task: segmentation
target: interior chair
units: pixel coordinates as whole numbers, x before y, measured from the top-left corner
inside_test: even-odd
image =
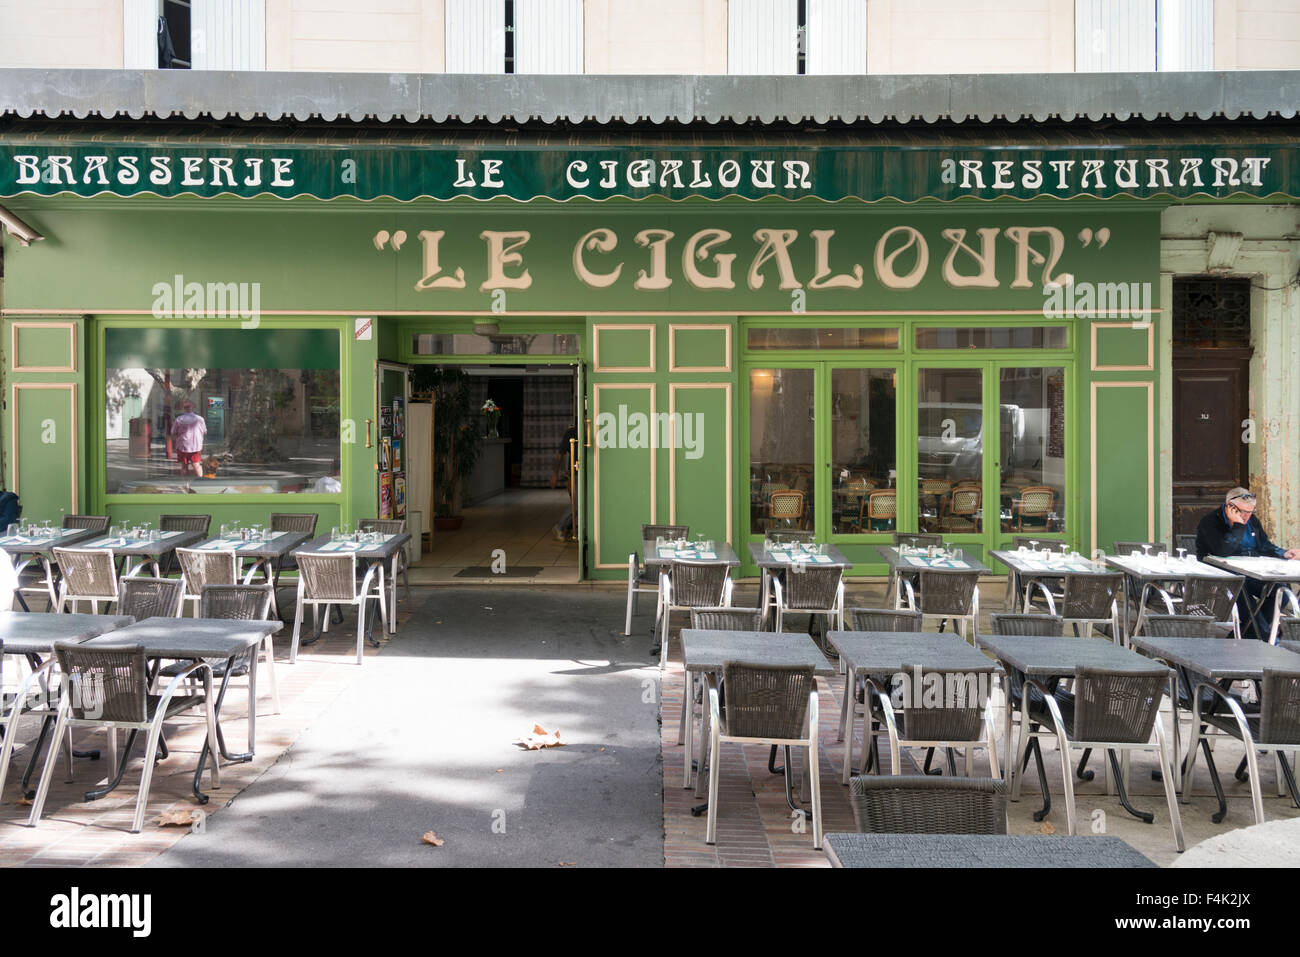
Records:
[[[1105,749],[1120,800],[1126,809],[1147,823],[1154,821],[1154,814],[1134,810],[1129,801],[1125,782],[1116,750],[1157,750],[1176,848],[1181,853],[1185,848],[1182,824],[1174,788],[1176,753],[1167,746],[1163,725],[1157,720],[1162,698],[1169,682],[1170,669],[1154,663],[1150,668],[1139,671],[1079,668],[1074,669],[1074,699],[1069,705],[1036,681],[1027,678],[1025,684],[1041,693],[1042,710],[1035,712],[1032,723],[1042,725],[1057,741],[1063,775],[1068,835],[1078,834],[1070,748]],[[1029,733],[1022,724],[1017,752],[1017,767],[1025,757]],[[1012,799],[1018,799],[1021,776],[1016,776]],[[1155,743],[1150,742],[1154,728]]]
[[[661,571],[660,658],[660,669],[666,667],[672,611],[724,607],[731,607],[732,584],[729,567],[719,563],[694,560],[676,559]]]
[[[1055,505],[1056,494],[1054,489],[1048,486],[1035,485],[1021,488],[1017,497],[1013,500],[1011,508],[1011,530],[1018,532],[1039,529],[1047,532],[1050,515]]]
[[[798,746],[806,749],[805,778],[811,789],[814,848],[820,849],[822,842],[822,819],[818,751],[819,704],[813,666],[777,666],[740,662],[726,662],[721,685],[725,688],[725,708],[716,677],[710,675],[707,684],[710,718],[709,795],[706,844],[715,844],[719,801],[720,749],[723,742],[752,743],[787,747],[786,774],[792,773],[788,748]]]
[[[71,612],[76,612],[77,602],[90,601],[92,614],[98,614],[100,601],[111,607],[118,599],[118,578],[112,550],[106,549],[56,548],[52,550],[61,575],[55,612],[62,613],[66,604]]]
[[[64,514],[62,521],[62,529],[87,529],[101,533],[106,533],[111,525],[109,516],[73,514]]]
[[[768,515],[769,527],[773,529],[784,528],[803,529],[805,522],[805,496],[803,491],[787,489],[773,491],[768,501]]]
[[[857,830],[862,833],[885,834],[978,834],[1003,835],[1007,833],[1007,784],[1000,779],[941,777],[907,775],[903,776],[855,776],[850,781],[850,797]]]
[[[972,637],[978,625],[979,605],[978,572],[953,569],[923,569],[918,572],[919,593],[907,576],[900,579],[907,608],[921,612],[924,618],[938,618],[941,633],[948,618],[953,621],[954,630],[963,637],[967,637],[959,627],[959,622],[969,622]]]
[[[298,556],[299,576],[295,619],[290,658],[291,665],[296,662],[304,613],[307,606],[351,605],[357,609],[357,665],[363,664],[365,637],[370,630],[371,618],[367,613],[377,601],[382,615],[384,603],[383,567],[372,563],[359,582],[357,576],[357,557],[355,553],[337,554],[315,554],[305,553]],[[326,608],[325,626],[328,627],[328,608]]]
[[[120,759],[125,764],[139,730],[149,731],[131,833],[140,833],[164,721],[195,706],[204,707],[209,741],[218,741],[212,690],[211,666],[202,661],[191,663],[169,682],[161,695],[150,695],[148,669],[142,644],[111,644],[89,645],[72,642],[54,642],[54,654],[70,690],[61,696],[53,739],[58,742],[71,727],[106,727],[112,730],[125,729],[132,731]],[[38,826],[57,761],[58,748],[50,747],[27,825]],[[202,680],[204,690],[198,695],[178,694],[183,684],[192,674]],[[219,787],[219,770],[215,747],[209,749],[212,787]]]
[[[946,501],[952,489],[952,484],[946,480],[933,478],[923,478],[919,480],[918,495],[920,517],[920,524],[923,529],[940,528]],[[932,507],[934,513],[928,513],[924,507],[927,499]]]
[[[981,531],[982,522],[980,516],[982,497],[982,490],[976,486],[958,486],[952,488],[945,512],[940,521],[941,530],[948,533],[977,532]]]
[[[1060,595],[1054,594],[1044,581],[1037,579],[1030,581],[1026,588],[1024,607],[1028,611],[1035,607],[1034,592],[1040,593],[1049,615],[1061,617],[1066,624],[1073,625],[1076,636],[1089,636],[1094,628],[1114,641],[1119,643],[1122,634],[1119,625],[1118,597],[1124,585],[1122,573],[1106,574],[1067,573],[1062,576],[1063,586]]]
[[[630,635],[632,618],[636,608],[638,593],[653,593],[658,597],[660,593],[658,573],[651,566],[647,566],[640,558],[636,552],[630,552],[628,560],[628,592],[624,635]],[[682,525],[643,524],[641,529],[642,541],[652,543],[659,537],[673,540],[689,538],[689,526]],[[657,598],[656,621],[660,610],[659,603]]]
[[[885,531],[893,530],[896,526],[897,512],[897,491],[893,489],[871,491],[863,500],[857,529],[864,532]]]

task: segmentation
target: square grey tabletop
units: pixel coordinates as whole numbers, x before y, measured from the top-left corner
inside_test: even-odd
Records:
[[[961,637],[950,633],[920,632],[871,632],[833,631],[828,633],[827,640],[839,653],[846,668],[866,674],[888,674],[901,671],[906,666],[918,666],[925,670],[956,670],[977,673],[993,673],[999,670],[997,662],[965,642]]]
[[[741,661],[777,665],[813,665],[816,675],[833,676],[836,670],[809,636],[794,633],[730,631],[695,629],[685,629],[681,632],[684,666],[687,671],[704,672],[720,672],[728,661]]]
[[[853,563],[836,546],[825,544],[820,546],[821,554],[812,555],[798,545],[775,546],[769,551],[762,542],[751,542],[748,547],[752,559],[760,568],[769,570],[789,568],[798,565],[810,568],[836,568],[849,569]]]
[[[30,612],[0,612],[0,640],[5,654],[43,654],[51,652],[54,641],[81,641],[109,633],[133,624],[136,620],[130,616],[121,616],[82,614],[61,614]]]
[[[706,561],[735,566],[740,564],[740,558],[729,543],[715,541],[712,553],[701,553],[696,549],[688,548],[681,552],[673,549],[670,555],[667,550],[660,552],[652,540],[642,540],[642,561],[647,566],[659,566],[671,564],[675,560]]]
[[[1111,567],[1145,583],[1183,579],[1189,576],[1197,576],[1227,578],[1233,574],[1215,566],[1198,561],[1183,561],[1176,558],[1160,559],[1153,555],[1135,554],[1123,556],[1106,556],[1105,563]]]
[[[1019,835],[865,834],[861,833],[827,833],[824,838],[824,851],[832,866],[851,868],[1011,868],[1016,867],[1049,868],[1155,868],[1155,864],[1121,839],[1107,836]]]
[[[305,553],[311,554],[342,555],[355,554],[360,559],[371,561],[391,559],[411,538],[410,532],[391,535],[381,544],[367,544],[363,546],[339,548],[331,547],[337,544],[332,541],[329,534],[321,535],[293,550],[294,555]]]
[[[1238,556],[1228,557],[1206,556],[1204,562],[1235,575],[1241,575],[1261,582],[1284,583],[1300,582],[1300,560],[1293,560],[1252,556]]]
[[[1237,640],[1209,638],[1160,638],[1137,634],[1130,639],[1132,645],[1139,650],[1214,681],[1253,679],[1262,679],[1264,668],[1293,669],[1296,665],[1294,654],[1282,648],[1251,639]]]
[[[931,559],[919,551],[902,556],[896,546],[880,545],[875,548],[893,571],[916,573],[928,569],[966,571],[977,571],[983,574],[990,574],[990,569],[967,553],[960,549],[946,548],[951,557]]]
[[[1063,560],[1059,553],[1054,553],[1052,558],[1046,558],[1040,554],[1022,553],[1012,549],[990,551],[990,556],[997,559],[1023,577],[1059,577],[1069,574],[1112,574],[1112,570],[1103,562],[1095,562],[1084,557],[1068,557]]]
[[[233,550],[238,557],[261,558],[277,558],[286,554],[306,541],[309,536],[304,532],[280,532],[267,539],[244,542],[229,538],[213,537],[196,544],[194,548],[202,550]]]
[[[132,538],[115,538],[105,535],[99,535],[87,541],[77,543],[75,547],[82,548],[109,549],[117,556],[160,557],[177,548],[188,547],[202,539],[201,533],[193,531],[173,531],[161,533],[161,537],[152,541],[144,541]]]
[[[1118,645],[1108,639],[1090,637],[979,635],[975,638],[977,645],[990,651],[1001,661],[1024,674],[1033,677],[1063,677],[1072,675],[1077,667],[1102,668],[1111,670],[1140,672],[1150,670],[1154,662],[1149,658]]]
[[[268,635],[280,630],[285,625],[277,620],[182,619],[154,617],[91,640],[87,644],[142,644],[148,657],[198,658],[203,657],[229,657],[255,645]]]
[[[85,540],[99,534],[93,530],[69,528],[56,530],[61,534],[49,538],[20,536],[16,537],[0,536],[0,548],[13,555],[42,553],[47,554],[55,547],[73,547]]]

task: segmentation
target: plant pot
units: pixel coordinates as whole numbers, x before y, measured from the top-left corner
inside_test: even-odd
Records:
[[[439,531],[451,531],[458,530],[462,527],[464,520],[464,516],[447,516],[443,517],[435,517],[434,522],[435,529]]]

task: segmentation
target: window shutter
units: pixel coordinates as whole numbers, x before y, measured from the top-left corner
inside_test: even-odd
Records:
[[[866,0],[807,0],[806,70],[808,74],[831,75],[862,75],[866,73]]]
[[[515,72],[523,74],[582,74],[584,67],[583,0],[515,0]]]
[[[157,38],[157,22],[159,18],[155,0],[123,0],[123,69],[156,69],[158,65]]]
[[[1156,0],[1076,0],[1076,72],[1149,72],[1156,70]]]
[[[1157,10],[1157,69],[1161,71],[1207,71],[1213,69],[1213,27],[1214,21],[1213,0],[1159,0]]]
[[[265,0],[191,0],[191,52],[193,69],[218,70],[265,70]]]
[[[445,36],[446,68],[447,73],[492,74],[504,74],[505,40],[505,0],[446,0]]]
[[[728,73],[735,75],[795,75],[797,66],[797,0],[728,0]]]

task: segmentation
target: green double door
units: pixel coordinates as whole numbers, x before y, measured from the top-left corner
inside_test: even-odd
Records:
[[[893,362],[828,360],[751,364],[747,370],[746,422],[750,470],[748,532],[757,541],[770,529],[800,528],[814,532],[818,540],[835,542],[861,567],[878,563],[874,545],[887,541],[894,531],[936,532],[980,555],[1021,535],[1059,541],[1067,530],[1067,364],[1036,366],[1017,360],[982,361],[924,359]]]

